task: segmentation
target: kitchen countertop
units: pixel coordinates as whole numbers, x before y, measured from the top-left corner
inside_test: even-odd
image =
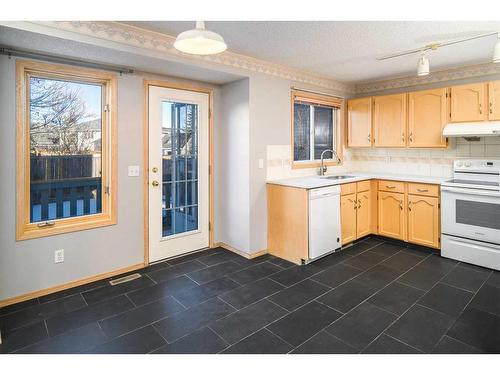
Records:
[[[438,184],[451,178],[414,175],[392,174],[369,172],[347,172],[342,174],[329,174],[324,177],[339,175],[348,175],[354,177],[338,180],[332,180],[315,175],[267,181],[268,184],[273,184],[291,187],[307,189],[311,189],[348,183],[372,179],[378,179],[421,183]]]

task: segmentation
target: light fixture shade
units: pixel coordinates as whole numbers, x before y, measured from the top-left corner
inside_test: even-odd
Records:
[[[417,65],[417,75],[420,76],[424,76],[429,74],[430,72],[430,64],[428,58],[427,59],[425,55],[422,55],[420,59],[418,60]]]
[[[223,38],[218,34],[205,29],[203,21],[197,21],[195,29],[190,30],[183,32],[178,35],[174,44],[174,47],[178,50],[185,53],[199,55],[210,55],[220,53],[226,50],[227,46]]]
[[[495,63],[500,63],[500,32],[498,35],[498,39],[496,43],[494,48],[493,61]]]

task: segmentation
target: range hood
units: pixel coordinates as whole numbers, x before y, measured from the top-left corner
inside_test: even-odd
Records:
[[[500,121],[482,121],[480,122],[450,123],[445,126],[443,130],[443,136],[448,137],[475,137],[496,136],[500,136]]]

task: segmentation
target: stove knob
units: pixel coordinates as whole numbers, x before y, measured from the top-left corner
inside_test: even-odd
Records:
[[[457,162],[457,167],[462,167],[463,166],[463,162]]]
[[[470,162],[466,162],[465,165],[465,167],[471,167],[471,163]]]

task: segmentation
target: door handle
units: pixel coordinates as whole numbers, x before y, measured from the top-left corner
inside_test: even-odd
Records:
[[[159,182],[155,180],[153,181],[152,182],[152,186],[157,187],[159,186]]]

